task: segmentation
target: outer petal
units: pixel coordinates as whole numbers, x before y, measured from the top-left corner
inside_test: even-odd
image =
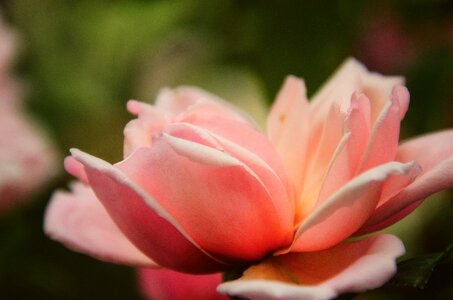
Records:
[[[268,253],[288,243],[292,236],[292,220],[279,218],[280,214],[272,198],[276,186],[281,183],[274,177],[275,185],[269,189],[253,170],[236,158],[228,154],[228,150],[218,149],[209,137],[195,136],[197,142],[172,136],[166,133],[155,138],[153,148],[139,150],[127,160],[117,166],[144,189],[149,194],[176,220],[201,248],[222,260],[247,261],[260,259]],[[212,143],[208,146],[201,143]],[[286,199],[278,199],[283,203]],[[188,139],[189,133],[185,133]]]
[[[309,113],[309,105],[306,96],[306,90],[303,80],[292,76],[288,76],[279,92],[273,105],[267,121],[267,126],[269,139],[276,148],[281,157],[291,179],[294,184],[300,184],[302,180],[305,155],[303,155],[307,146]]]
[[[288,249],[291,251],[316,251],[326,249],[340,242],[348,237],[364,224],[375,208],[379,199],[383,185],[390,176],[409,176],[410,170],[418,166],[412,162],[404,164],[396,162],[391,162],[370,170],[353,179],[312,212],[307,219],[302,222],[297,231],[293,245]]]
[[[262,263],[249,268],[239,280],[223,283],[218,287],[218,291],[233,296],[247,297],[253,299],[288,299],[311,300],[332,299],[341,293],[350,292],[358,292],[379,287],[392,277],[396,270],[395,259],[404,253],[404,247],[399,239],[391,235],[377,235],[354,242],[347,242],[323,251],[307,253],[292,253],[281,256],[272,257]]]
[[[408,214],[420,204],[423,199],[432,194],[441,190],[453,187],[453,129],[444,131],[416,138],[402,144],[398,149],[397,160],[402,161],[415,160],[420,164],[423,171],[413,182],[398,193],[393,197],[382,202],[359,233],[364,233],[381,229],[394,223]]]
[[[199,299],[214,300],[228,300],[228,297],[225,296],[216,292],[216,288],[221,282],[223,276],[219,273],[204,275],[191,275],[177,272],[165,269],[158,269],[144,268],[137,271],[139,287],[146,299],[173,300]]]
[[[91,255],[101,260],[106,261],[137,266],[154,266],[155,264],[132,244],[117,227],[90,188],[78,182],[74,182],[71,186],[71,192],[59,191],[55,192],[46,210],[44,222],[44,232],[53,239],[61,242],[73,250]]]
[[[97,197],[102,203],[113,220],[133,244],[145,254],[150,257],[160,265],[181,271],[194,273],[205,272],[210,272],[223,269],[226,265],[214,259],[204,251],[184,232],[176,221],[157,203],[136,184],[117,168],[99,159],[77,150],[73,149],[71,154],[84,165],[88,180]]]

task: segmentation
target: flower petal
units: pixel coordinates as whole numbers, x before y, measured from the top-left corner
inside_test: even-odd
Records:
[[[137,272],[139,288],[146,299],[173,300],[199,299],[220,300],[228,300],[228,297],[216,292],[217,285],[221,283],[222,275],[219,273],[204,275],[192,275],[181,273],[166,269],[141,268]]]
[[[218,291],[231,296],[247,297],[253,299],[289,299],[312,300],[332,299],[342,293],[349,292],[358,292],[379,287],[392,277],[396,270],[395,259],[404,253],[404,247],[399,239],[391,235],[377,235],[353,242],[346,242],[323,251],[306,253],[290,253],[285,255],[272,257],[259,264],[249,268],[240,279],[224,283],[218,287]]]
[[[337,150],[331,161],[322,184],[321,190],[318,196],[316,206],[320,205],[334,193],[338,190],[356,175],[356,171],[362,154],[366,146],[368,140],[370,128],[370,104],[368,99],[364,94],[358,93],[354,93],[351,99],[351,104],[345,122],[345,134],[343,138],[344,141],[339,143]]]
[[[229,103],[214,95],[195,87],[180,87],[176,89],[162,89],[157,96],[156,104],[152,105],[133,100],[128,101],[127,107],[129,112],[138,116],[138,118],[129,122],[124,130],[125,139],[124,144],[124,157],[129,156],[132,152],[140,147],[151,147],[152,139],[153,134],[162,130],[166,124],[173,122],[191,122],[196,120],[201,117],[205,119],[221,117],[224,119],[229,119],[246,124],[257,129],[257,127],[253,120],[247,115],[239,110]]]
[[[86,184],[88,184],[88,179],[84,169],[83,164],[82,164],[73,157],[71,156],[67,156],[64,160],[64,167],[67,172],[78,179],[82,182]]]
[[[375,123],[371,133],[370,139],[364,154],[359,172],[364,171],[395,159],[398,144],[400,128],[400,123],[403,117],[409,101],[409,94],[407,90],[404,86],[395,86],[392,92],[391,100],[385,106]]]
[[[350,143],[349,141],[346,155],[347,153],[347,163],[349,166],[349,172],[352,176],[355,174],[362,155],[367,145],[371,129],[371,115],[370,101],[366,95],[362,93],[354,93],[351,99],[351,103],[345,123],[345,131],[351,133]]]
[[[381,194],[382,186],[390,176],[407,176],[411,169],[416,167],[415,163],[411,162],[404,164],[397,162],[391,162],[386,164],[372,169],[356,177],[350,181],[311,213],[301,224],[297,230],[293,244],[287,251],[316,251],[328,248],[338,243],[348,237],[364,224],[375,208],[379,200]]]
[[[179,224],[148,195],[135,183],[117,168],[102,160],[72,148],[71,154],[83,164],[90,184],[97,197],[102,203],[113,220],[130,241],[145,254],[150,257],[157,263],[162,266],[190,273],[197,273],[210,272],[223,269],[226,265],[213,258],[195,244],[191,238],[180,228]]]
[[[279,92],[273,105],[267,121],[268,135],[270,140],[280,155],[287,170],[289,178],[291,178],[294,184],[300,184],[302,181],[304,161],[305,156],[303,154],[305,151],[308,134],[308,111],[309,105],[306,96],[306,92],[305,85],[303,80],[293,76],[288,76]]]
[[[171,89],[165,88],[160,90],[156,100],[155,105],[161,109],[167,112],[175,115],[183,112],[193,105],[197,103],[223,103],[224,101],[215,95],[196,87],[187,86],[183,86],[175,89]]]
[[[44,230],[47,235],[53,239],[59,241],[75,251],[85,253],[101,260],[111,262],[136,266],[155,266],[155,263],[135,247],[124,235],[114,223],[104,208],[90,188],[79,182],[74,182],[71,186],[71,192],[59,191],[55,192],[46,210],[44,222]]]
[[[328,115],[320,128],[310,133],[311,134],[308,148],[307,148],[303,180],[302,187],[298,195],[296,212],[296,223],[306,217],[312,210],[316,202],[324,178],[327,172],[330,163],[339,146],[342,144],[344,115],[340,111],[337,105],[333,105],[330,109]]]
[[[184,133],[189,140],[172,136],[170,131],[154,139],[152,149],[140,149],[125,161],[116,166],[120,169],[138,184],[160,204],[181,226],[199,246],[217,258],[230,261],[247,261],[259,259],[290,241],[292,236],[292,219],[280,219],[271,194],[267,187],[252,169],[238,159],[219,149],[212,137],[199,135],[194,131]],[[274,177],[275,185],[281,183]]]
[[[398,84],[403,84],[403,77],[384,76],[367,70],[365,66],[353,58],[350,58],[342,64],[338,70],[326,84],[316,93],[311,102],[313,109],[314,120],[322,120],[327,113],[331,105],[335,103],[339,106],[342,111],[347,111],[351,95],[356,91],[364,94],[370,99],[371,107],[371,123],[373,124],[387,101],[393,87]]]
[[[424,198],[432,194],[445,189],[453,187],[453,129],[440,132],[416,138],[402,144],[398,150],[397,159],[400,161],[416,160],[421,166],[422,170],[421,174],[410,184],[393,197],[382,203],[376,210],[365,225],[360,231],[359,234],[381,229],[392,224],[405,216],[418,206]]]
[[[161,131],[170,120],[170,116],[163,111],[151,105],[133,100],[127,102],[127,107],[130,112],[138,116],[138,118],[130,121],[128,123],[124,129],[124,157],[129,156],[132,152],[141,147],[150,147],[151,145],[153,133]]]
[[[236,143],[221,136],[199,127],[185,123],[177,123],[167,126],[166,131],[172,136],[199,143],[204,145],[213,147],[232,156],[237,159],[251,170],[259,179],[262,182],[263,186],[268,192],[273,202],[277,218],[283,221],[287,220],[288,232],[293,225],[294,207],[293,199],[290,196],[291,191],[281,165],[277,160],[273,159],[270,163],[274,163],[275,170],[263,159],[256,152],[270,152],[273,150],[271,145],[266,145],[259,141],[254,143],[260,147],[253,152]],[[261,154],[262,157],[268,157],[274,154],[277,158],[277,153],[270,153],[268,154]],[[259,139],[263,136],[257,136]]]
[[[217,136],[230,141],[255,154],[268,164],[282,179],[287,176],[281,160],[274,148],[267,138],[260,132],[246,123],[229,118],[219,115],[204,115],[196,114],[191,116],[187,115],[186,117],[179,120],[180,122],[189,123],[209,131]]]
[[[203,114],[214,114],[233,119],[242,121],[250,124],[254,124],[254,122],[248,115],[241,111],[231,104],[217,96],[199,88],[190,86],[182,86],[175,89],[162,89],[157,97],[155,105],[160,109],[175,116],[181,114],[192,113],[195,111],[201,112]]]

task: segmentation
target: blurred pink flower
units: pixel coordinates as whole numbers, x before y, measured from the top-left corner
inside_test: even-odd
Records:
[[[15,34],[0,21],[0,215],[12,207],[22,202],[54,175],[56,168],[56,158],[54,150],[49,143],[48,139],[35,122],[28,117],[21,107],[20,91],[17,84],[9,74],[10,63],[15,49]]]
[[[413,39],[403,25],[400,19],[396,16],[388,12],[380,12],[366,18],[367,22],[363,27],[363,32],[358,41],[358,53],[362,59],[366,62],[369,67],[382,72],[391,72],[396,70],[400,70],[413,62],[421,50],[417,48]]]
[[[415,209],[426,196],[453,185],[453,130],[427,135],[398,145],[400,123],[408,109],[409,95],[401,77],[385,77],[368,71],[357,61],[349,58],[323,88],[308,102],[303,80],[288,76],[268,117],[268,138],[260,133],[249,118],[217,97],[195,88],[183,88],[161,91],[154,106],[130,100],[128,110],[139,117],[125,127],[124,160],[113,165],[76,149],[65,161],[65,169],[81,181],[73,183],[71,192],[56,191],[46,212],[45,230],[48,235],[77,251],[84,252],[103,260],[139,266],[161,267],[188,273],[210,273],[246,269],[241,278],[220,284],[217,290],[225,294],[256,299],[330,299],[343,292],[356,292],[380,286],[390,278],[396,270],[395,259],[404,253],[404,247],[398,238],[391,235],[379,234],[352,241],[347,238],[381,229],[394,223]]]

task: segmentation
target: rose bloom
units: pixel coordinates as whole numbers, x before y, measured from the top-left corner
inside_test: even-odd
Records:
[[[308,103],[303,80],[289,75],[281,89],[269,114],[265,136],[245,114],[216,97],[199,89],[187,87],[161,91],[154,105],[129,100],[128,110],[138,116],[125,127],[124,160],[113,165],[74,148],[65,162],[65,169],[80,180],[71,184],[71,191],[57,191],[50,202],[45,219],[45,233],[74,250],[86,253],[105,261],[156,268],[141,271],[140,283],[145,295],[159,299],[181,299],[190,286],[204,287],[207,298],[220,280],[219,274],[202,277],[176,273],[202,274],[223,272],[234,279],[218,285],[217,291],[227,295],[255,299],[330,299],[344,292],[357,292],[378,287],[387,281],[396,271],[395,259],[404,253],[404,247],[397,237],[386,234],[359,236],[387,227],[405,216],[418,206],[425,197],[453,185],[453,130],[427,135],[398,144],[400,123],[408,109],[409,95],[401,77],[385,77],[368,71],[357,61],[350,58]]]
[[[0,18],[0,214],[3,214],[24,201],[34,192],[53,176],[56,163],[55,152],[47,137],[35,122],[29,118],[22,108],[20,88],[17,83],[12,77],[9,72],[16,47],[16,34],[4,24]]]

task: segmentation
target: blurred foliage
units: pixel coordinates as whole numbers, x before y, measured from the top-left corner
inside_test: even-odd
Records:
[[[398,272],[389,283],[390,285],[416,287],[414,288],[424,289],[429,280],[436,268],[437,268],[443,264],[453,264],[453,243],[448,246],[446,250],[440,253],[430,254],[412,258],[402,261],[398,265]]]
[[[152,102],[159,87],[186,84],[199,85],[243,107],[263,124],[267,107],[287,74],[304,77],[310,96],[347,56],[354,56],[376,71],[406,76],[411,96],[411,108],[403,124],[402,136],[406,137],[453,126],[453,5],[451,1],[406,0],[398,1],[306,1],[170,0],[164,1],[16,0],[0,2],[4,16],[19,32],[21,41],[21,54],[17,62],[16,74],[26,86],[28,109],[45,124],[64,154],[71,147],[77,147],[110,161],[120,160],[122,151],[122,128],[130,118],[125,109],[125,100],[132,98]],[[64,187],[70,176],[63,175],[46,190],[35,196],[36,202],[0,220],[0,288],[5,299],[138,299],[132,269],[108,264],[73,252],[46,238],[42,232],[42,217],[52,189]],[[397,229],[413,255],[442,251],[451,241],[453,210],[451,193],[444,193],[424,205]],[[451,283],[453,272],[451,265],[436,269],[424,291],[388,287],[359,295],[358,299],[417,299],[444,299],[453,294]],[[403,42],[386,49],[389,32]],[[385,19],[385,30],[379,27]]]

